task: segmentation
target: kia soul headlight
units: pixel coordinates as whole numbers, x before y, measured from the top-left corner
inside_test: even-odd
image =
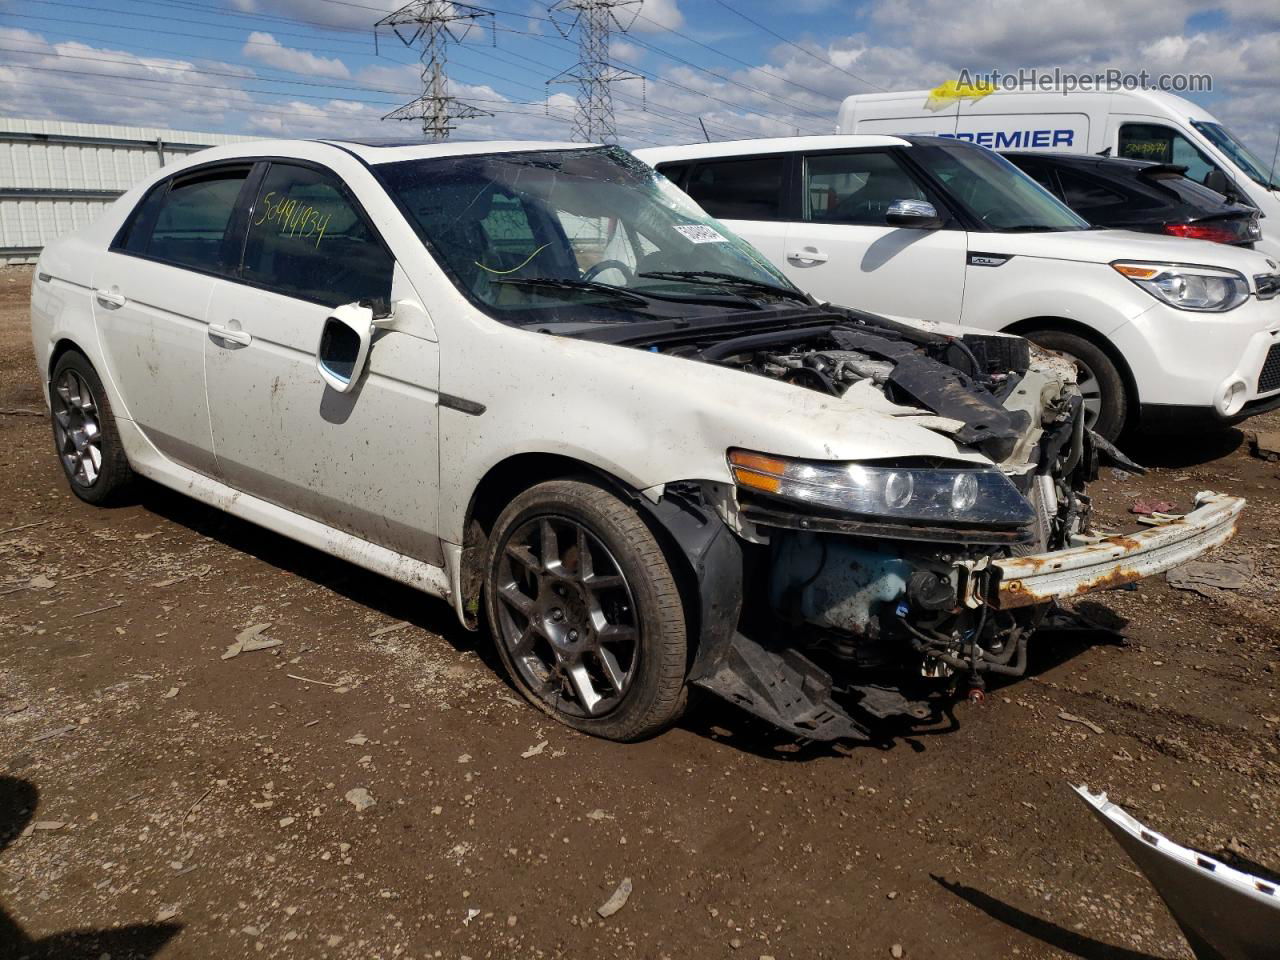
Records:
[[[1249,294],[1248,282],[1243,275],[1227,269],[1155,263],[1127,262],[1112,263],[1113,269],[1159,299],[1179,309],[1198,312],[1226,312],[1247,301]]]
[[[999,469],[977,467],[935,468],[827,461],[804,461],[741,450],[730,450],[728,457],[733,477],[740,488],[807,505],[814,509],[892,521],[1020,527],[1034,521],[1034,508]]]

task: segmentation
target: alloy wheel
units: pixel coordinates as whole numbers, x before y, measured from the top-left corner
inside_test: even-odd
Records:
[[[1091,368],[1077,357],[1071,357],[1077,367],[1077,384],[1083,398],[1083,409],[1085,420],[1085,426],[1091,430],[1095,427],[1102,410],[1102,390],[1101,385],[1096,375]]]
[[[617,561],[598,537],[577,521],[561,516],[542,516],[526,521],[507,538],[498,557],[495,587],[501,641],[525,685],[556,711],[593,718],[605,715],[621,703],[636,676],[640,647],[640,631],[632,592]]]
[[[71,480],[80,487],[89,488],[97,482],[102,468],[102,441],[98,405],[86,381],[75,370],[67,369],[62,372],[54,386],[51,397],[57,451]]]

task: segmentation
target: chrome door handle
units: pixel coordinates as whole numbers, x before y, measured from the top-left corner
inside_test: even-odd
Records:
[[[95,289],[94,293],[99,304],[107,308],[114,309],[124,306],[127,302],[127,298],[121,294],[102,289]]]
[[[820,263],[827,262],[829,258],[828,255],[814,247],[807,247],[803,249],[791,251],[786,254],[789,261],[805,263]]]
[[[210,336],[226,341],[247,346],[252,342],[252,336],[246,331],[230,328],[221,324],[210,323],[208,327]]]

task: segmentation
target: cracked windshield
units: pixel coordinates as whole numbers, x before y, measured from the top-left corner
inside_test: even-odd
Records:
[[[655,303],[721,304],[738,310],[763,298],[806,299],[754,249],[711,218],[663,177],[619,149],[595,149],[497,154],[408,161],[386,166],[379,172],[410,215],[413,224],[460,290],[494,317],[514,324],[565,321],[646,319]]]

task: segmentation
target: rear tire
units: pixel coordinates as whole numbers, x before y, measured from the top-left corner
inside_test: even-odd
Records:
[[[1058,330],[1032,330],[1021,334],[1039,346],[1064,355],[1077,364],[1081,391],[1085,397],[1086,424],[1105,439],[1114,441],[1121,435],[1126,424],[1130,399],[1125,380],[1115,364],[1105,351],[1089,340],[1075,334]]]
[[[596,484],[581,480],[556,480],[539,484],[518,495],[499,516],[491,533],[485,563],[485,608],[500,657],[514,685],[535,706],[576,730],[615,741],[635,741],[659,732],[677,718],[685,704],[686,624],[681,596],[662,548],[636,510]]]
[[[51,417],[55,449],[72,490],[81,500],[97,505],[105,503],[115,497],[132,482],[134,475],[125,454],[107,394],[100,379],[89,360],[80,352],[72,350],[62,355],[55,365],[50,382]]]

